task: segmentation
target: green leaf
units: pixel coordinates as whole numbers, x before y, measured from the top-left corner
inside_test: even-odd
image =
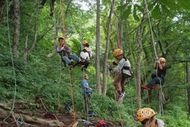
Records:
[[[151,17],[155,18],[159,18],[161,15],[161,14],[160,10],[159,5],[156,5],[152,11],[151,16]]]
[[[190,8],[189,4],[190,6],[190,0],[178,0],[177,3],[180,7],[186,10],[189,10]]]
[[[133,16],[136,21],[139,21],[140,20],[137,14],[137,6],[135,4],[133,12]]]
[[[127,19],[129,16],[131,12],[131,6],[128,6],[124,11],[121,17],[121,19]]]

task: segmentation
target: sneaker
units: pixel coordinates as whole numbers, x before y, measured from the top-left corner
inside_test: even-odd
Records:
[[[121,102],[123,99],[125,95],[125,92],[121,93],[118,97],[118,102]]]
[[[145,85],[140,87],[145,90],[149,90],[150,88],[149,89],[148,85]]]

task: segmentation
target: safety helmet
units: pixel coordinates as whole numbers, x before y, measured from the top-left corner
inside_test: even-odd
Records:
[[[89,44],[87,40],[84,40],[83,42],[83,46],[88,47],[89,47]]]
[[[83,45],[88,44],[88,42],[89,41],[85,40],[83,41]]]
[[[59,37],[58,40],[59,42],[61,39],[65,40],[65,38],[63,37]]]
[[[166,59],[164,57],[160,57],[159,60],[160,63],[166,63]]]
[[[89,78],[87,74],[85,74],[84,73],[83,78],[88,80],[88,78]]]
[[[141,122],[145,120],[145,119],[149,119],[154,116],[156,115],[156,113],[153,109],[149,108],[140,108],[137,112],[136,116],[137,120]]]
[[[119,48],[115,49],[113,52],[113,56],[115,57],[119,57],[117,56],[123,55],[123,50]]]

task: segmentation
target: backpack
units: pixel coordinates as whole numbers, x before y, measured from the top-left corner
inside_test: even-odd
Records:
[[[128,78],[132,77],[133,72],[132,72],[131,68],[130,63],[127,58],[123,64],[122,70],[120,71],[122,71],[122,75],[126,78]]]

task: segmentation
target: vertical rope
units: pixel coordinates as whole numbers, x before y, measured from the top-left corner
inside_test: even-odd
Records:
[[[16,77],[15,66],[14,62],[14,58],[11,46],[10,36],[10,32],[9,19],[9,4],[8,0],[6,0],[7,10],[6,8],[7,18],[7,29],[8,33],[7,31],[8,40],[9,48],[11,57],[11,61],[13,73],[14,81],[14,93],[12,105],[9,115],[2,121],[6,121],[11,115],[14,119],[14,112],[13,111],[15,107],[15,103],[17,91],[17,85],[16,81],[17,83]],[[18,125],[17,121],[15,121],[17,126],[18,126],[17,123]]]
[[[153,33],[152,25],[149,12],[148,7],[147,0],[144,0],[145,4],[145,7],[146,11],[149,24],[149,27],[151,35],[152,42],[153,44],[154,54],[157,60],[158,57],[156,49],[156,44]]]
[[[6,0],[7,6],[7,25],[8,33],[7,31],[8,40],[10,51],[11,57],[11,61],[13,73],[14,81],[14,94],[12,106],[11,111],[13,111],[15,106],[16,95],[17,91],[17,85],[16,81],[17,83],[16,76],[15,67],[13,54],[11,46],[10,36],[10,32],[9,19],[9,4],[8,0]]]
[[[69,94],[71,98],[72,103],[73,113],[75,111],[74,100],[73,92],[72,83],[72,76],[70,68],[68,68],[69,72]],[[74,119],[75,121],[75,117],[74,115]]]

